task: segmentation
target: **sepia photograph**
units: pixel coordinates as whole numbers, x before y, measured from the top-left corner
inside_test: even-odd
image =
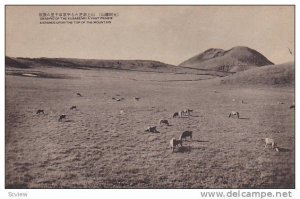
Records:
[[[295,189],[295,5],[116,5],[5,5],[5,189]]]

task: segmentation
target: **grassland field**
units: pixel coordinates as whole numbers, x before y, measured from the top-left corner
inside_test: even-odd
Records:
[[[295,188],[295,110],[288,107],[294,102],[294,87],[237,86],[223,85],[218,84],[220,78],[213,78],[208,75],[177,74],[108,70],[91,70],[52,68],[39,68],[38,73],[48,74],[53,78],[16,75],[22,73],[31,73],[30,69],[7,70],[6,78],[5,129],[5,180],[6,188]],[[193,139],[184,142],[182,147],[171,152],[169,142],[172,137],[178,138],[184,130],[193,130]],[[264,140],[268,136],[278,141],[279,152],[264,147]],[[191,117],[183,118],[172,118],[173,113],[186,108],[194,109]],[[144,133],[145,127],[155,125],[160,133]],[[228,118],[230,111],[239,111],[241,119]],[[171,126],[158,126],[159,119],[168,119]],[[68,117],[60,123],[57,118],[63,113]],[[46,114],[36,114],[37,109],[43,109]],[[78,106],[76,110],[69,110],[72,105]],[[113,97],[125,99],[121,101],[112,100]],[[76,92],[82,93],[82,97],[77,97]],[[140,97],[138,102],[134,97]]]

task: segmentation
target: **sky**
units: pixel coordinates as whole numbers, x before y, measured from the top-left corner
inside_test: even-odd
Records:
[[[19,57],[38,57],[99,59],[144,60],[154,60],[177,65],[189,58],[210,48],[220,48],[227,50],[236,46],[246,46],[256,50],[264,55],[271,61],[277,64],[291,61],[295,58],[290,53],[288,47],[294,54],[294,6],[289,6],[6,6],[6,56]],[[110,12],[117,13],[118,17],[114,17],[111,24],[40,24],[39,13],[52,13],[92,13],[96,14]]]

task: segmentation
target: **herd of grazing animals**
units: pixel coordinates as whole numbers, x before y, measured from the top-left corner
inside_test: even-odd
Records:
[[[60,114],[62,115],[59,115],[58,121],[60,122],[64,121],[62,120],[67,118],[67,115],[64,114]],[[36,114],[40,115],[38,114],[44,114],[45,116],[45,111],[42,109],[38,109],[36,113]],[[72,106],[71,105],[70,110],[76,110],[77,108],[77,106]],[[77,93],[75,94],[79,97],[82,97],[81,93]]]
[[[186,141],[188,137],[189,138],[191,142],[193,136],[193,132],[191,131],[186,131],[182,132],[179,138],[180,139],[177,139],[173,137],[170,141],[170,147],[173,153],[175,148],[179,149],[179,148],[183,146],[183,141]],[[280,150],[277,146],[277,144],[274,139],[270,138],[265,138],[264,140],[265,144],[265,148],[270,148],[270,147],[267,146],[271,146],[271,149],[272,149],[278,152]],[[180,118],[186,117],[190,117],[193,110],[191,109],[184,109],[173,114],[173,118],[177,117]],[[154,133],[161,133],[157,130],[157,126],[148,126],[145,130],[145,132]],[[236,117],[240,120],[240,116],[239,112],[235,111],[231,111],[228,116],[229,117]],[[159,122],[159,126],[163,125],[170,126],[170,124],[168,120],[164,119],[160,119]],[[62,113],[59,117],[58,121],[61,122],[68,117],[66,116],[68,115],[63,114]],[[37,115],[41,114],[45,114],[45,111],[42,109],[38,109],[36,113]],[[114,98],[114,97],[111,99],[118,101],[124,100],[124,98]],[[72,106],[71,105],[70,110],[77,110],[77,106]],[[82,97],[81,93],[76,93],[77,97]],[[288,108],[295,108],[295,103],[294,103]],[[134,96],[134,100],[139,101],[140,99],[141,98],[135,97]],[[241,100],[241,104],[246,104],[244,100]],[[124,115],[124,113],[123,109],[119,112]],[[235,98],[231,101],[235,102]],[[277,104],[284,104],[281,102]]]

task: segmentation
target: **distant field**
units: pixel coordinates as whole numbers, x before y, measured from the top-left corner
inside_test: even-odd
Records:
[[[295,126],[294,109],[289,108],[294,101],[294,88],[290,87],[271,88],[262,86],[242,87],[218,84],[216,79],[209,80],[213,76],[205,75],[160,73],[108,70],[91,70],[46,68],[33,71],[27,69],[9,70],[6,75],[6,136],[6,166],[5,179],[6,188],[295,188]],[[181,132],[187,130],[193,131],[193,141],[186,141],[181,149],[172,153],[169,147],[169,142],[172,137],[178,138]],[[154,134],[143,132],[148,125],[158,125],[159,119],[168,119],[171,126],[157,126],[160,133]],[[278,141],[279,152],[264,148],[263,138],[272,137]],[[173,112],[188,108],[195,110],[190,118],[172,118]],[[240,119],[227,118],[232,110],[240,112]],[[67,114],[67,119],[58,123],[59,114]],[[46,114],[36,115],[37,109],[44,109]],[[77,105],[78,110],[69,110],[72,105]],[[121,101],[112,100],[113,97],[125,99]],[[78,91],[83,97],[75,96]],[[133,99],[139,97],[139,102]],[[241,104],[242,99],[247,103]],[[21,74],[34,74],[24,76]],[[123,110],[124,114],[119,113]]]

